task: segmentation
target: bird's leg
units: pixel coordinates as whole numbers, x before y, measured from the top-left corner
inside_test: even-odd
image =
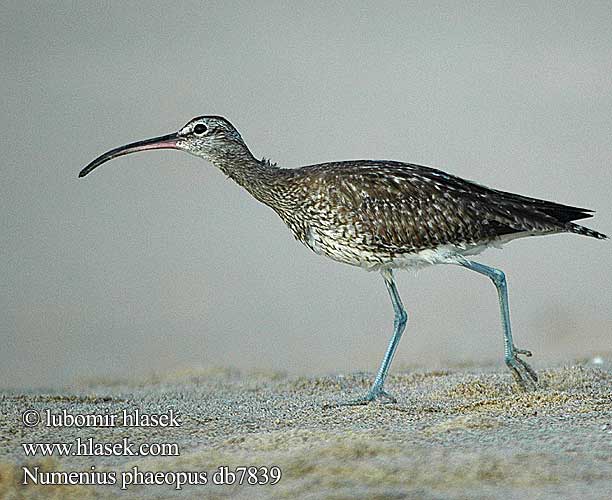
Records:
[[[392,271],[389,269],[382,272],[386,287],[392,302],[394,313],[394,332],[388,346],[374,382],[371,388],[364,399],[368,402],[380,397],[383,397],[395,403],[395,398],[386,392],[383,388],[391,363],[406,325],[408,316],[404,308],[393,277]]]
[[[396,350],[406,325],[407,319],[407,315],[396,287],[391,270],[383,270],[382,273],[387,289],[391,299],[395,315],[394,320],[394,332],[386,351],[382,362],[374,382],[368,393],[363,397],[355,401],[348,403],[352,405],[357,404],[366,404],[378,398],[383,398],[391,402],[396,402],[395,398],[383,389],[385,380]]]
[[[524,355],[529,357],[533,354],[530,351],[517,348],[513,343],[509,310],[507,285],[505,275],[502,271],[473,261],[463,259],[457,264],[472,270],[484,275],[490,278],[496,287],[498,294],[504,338],[504,345],[505,363],[510,369],[515,379],[523,388],[527,388],[528,385],[533,386],[538,379],[536,372],[531,368],[529,364],[520,358],[519,355]]]

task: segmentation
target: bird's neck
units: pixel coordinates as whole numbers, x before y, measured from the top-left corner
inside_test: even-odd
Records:
[[[265,161],[256,159],[245,145],[243,148],[231,150],[216,156],[210,160],[214,164],[226,175],[248,191],[257,200],[274,208],[275,202],[279,199],[277,191],[280,187],[279,181],[284,171],[272,165]]]

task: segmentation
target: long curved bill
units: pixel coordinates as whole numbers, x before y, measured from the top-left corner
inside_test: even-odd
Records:
[[[84,177],[97,167],[110,160],[121,156],[136,152],[155,149],[178,149],[177,142],[179,138],[177,132],[172,134],[136,142],[113,149],[103,154],[94,160],[79,172],[79,178]]]

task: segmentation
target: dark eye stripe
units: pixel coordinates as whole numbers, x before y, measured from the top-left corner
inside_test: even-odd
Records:
[[[200,124],[195,125],[194,129],[193,129],[195,134],[201,135],[207,132],[207,127],[203,124],[200,123]]]

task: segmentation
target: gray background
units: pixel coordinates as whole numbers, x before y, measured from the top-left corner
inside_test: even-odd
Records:
[[[58,386],[85,377],[123,377],[208,366],[233,366],[245,369],[283,369],[293,373],[328,373],[376,369],[391,332],[392,310],[380,276],[322,259],[295,242],[279,218],[202,160],[174,151],[149,152],[118,159],[79,181],[77,171],[97,155],[121,144],[174,131],[196,114],[221,114],[232,120],[257,156],[269,156],[284,167],[351,158],[386,158],[430,165],[502,189],[599,210],[589,226],[612,234],[612,30],[612,5],[608,2],[497,4],[389,2],[10,2],[3,2],[1,22],[1,196],[0,383],[2,387]],[[480,256],[483,262],[503,268],[508,276],[516,344],[535,350],[535,365],[610,352],[612,323],[611,244],[570,234],[519,241]],[[456,267],[435,267],[417,274],[399,273],[399,287],[411,317],[395,363],[437,367],[456,362],[502,361],[502,346],[495,290],[485,278]]]

